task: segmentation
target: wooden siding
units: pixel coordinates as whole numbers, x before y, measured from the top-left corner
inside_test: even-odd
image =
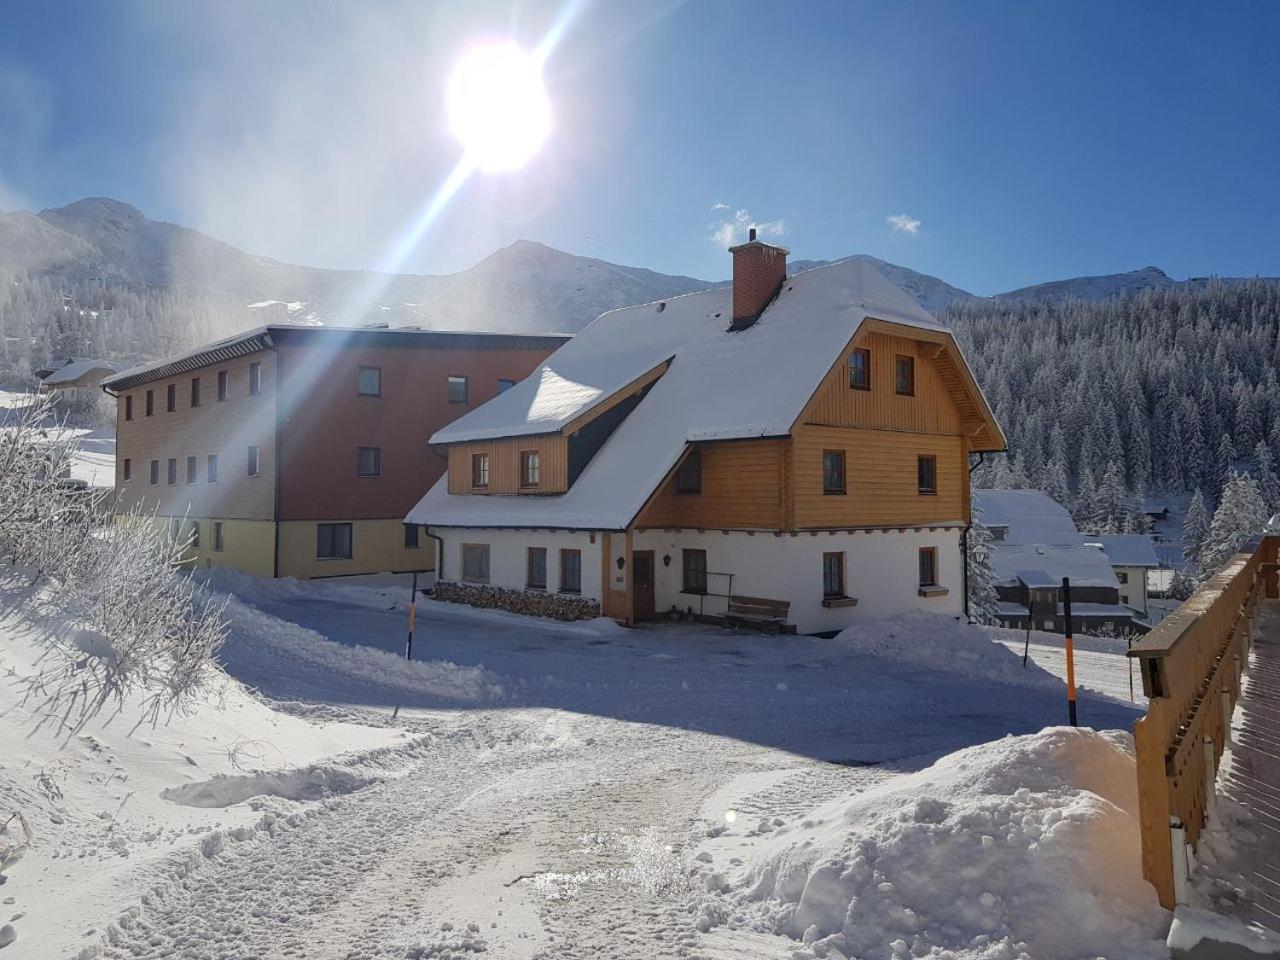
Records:
[[[879,333],[860,333],[823,380],[801,417],[801,423],[829,426],[856,427],[935,434],[958,435],[962,432],[962,418],[954,400],[940,376],[932,355],[938,353],[936,345]],[[852,350],[862,348],[870,351],[870,390],[855,389],[849,386],[848,363]],[[895,361],[898,356],[912,356],[915,367],[915,393],[910,397],[895,393]]]
[[[558,494],[567,491],[568,461],[567,438],[559,434],[542,434],[454,444],[448,447],[448,489],[451,494]],[[540,484],[536,487],[522,487],[520,483],[520,453],[535,449],[540,455]],[[487,488],[477,489],[472,486],[472,455],[486,452],[489,456],[489,482]]]
[[[920,434],[884,430],[807,426],[796,429],[791,444],[795,529],[865,526],[920,525],[968,519],[968,472],[965,439],[955,436]],[[822,457],[825,450],[845,451],[846,494],[840,495],[823,494]],[[917,456],[930,455],[937,457],[937,494],[924,496],[917,492]]]
[[[786,439],[764,439],[698,444],[702,465],[701,494],[680,494],[676,492],[676,476],[674,470],[638,517],[636,528],[781,529],[785,522],[784,491]]]
[[[601,614],[629,625],[633,617],[631,587],[632,535],[629,531],[623,534],[602,533],[601,560]],[[614,536],[626,538],[623,551],[626,589],[620,591],[613,588],[611,561],[613,554],[613,540]]]

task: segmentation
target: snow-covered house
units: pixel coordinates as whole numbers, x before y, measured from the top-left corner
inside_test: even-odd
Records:
[[[1003,450],[1004,438],[949,331],[868,263],[848,260],[787,277],[786,250],[753,238],[733,249],[733,286],[605,313],[554,354],[528,379],[434,434],[430,442],[448,455],[448,471],[407,515],[441,542],[440,597],[566,617],[602,614],[630,624],[671,613],[770,622],[782,629],[817,632],[839,629],[853,620],[917,609],[959,614],[964,604],[961,537],[969,522],[968,462],[971,452]]]
[[[1160,567],[1153,536],[1141,534],[1116,534],[1112,535],[1098,535],[1089,539],[1100,544],[1117,577],[1121,602],[1146,616],[1148,612],[1148,577],[1150,573]]]
[[[38,388],[40,393],[52,392],[57,394],[59,400],[70,403],[75,403],[98,395],[102,380],[116,372],[115,366],[104,360],[88,358],[69,358],[62,366],[35,371],[39,381]]]
[[[996,578],[1000,620],[1005,626],[1053,632],[1066,632],[1061,583],[1067,577],[1071,583],[1073,632],[1093,633],[1107,626],[1114,630],[1146,630],[1123,599],[1119,579],[1097,538],[1080,534],[1068,510],[1039,490],[981,490],[974,494],[983,524],[992,532],[992,565]]]

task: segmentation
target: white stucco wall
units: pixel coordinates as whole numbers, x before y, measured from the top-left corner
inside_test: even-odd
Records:
[[[682,551],[685,547],[707,550],[708,592],[728,593],[728,578],[715,573],[732,573],[734,594],[790,601],[790,621],[803,633],[836,630],[857,621],[889,616],[913,609],[955,616],[963,613],[962,560],[958,530],[846,532],[775,536],[771,533],[748,534],[744,532],[648,531],[634,535],[634,550],[654,549],[657,611],[692,608],[713,615],[723,615],[728,602],[725,598],[682,594]],[[846,592],[859,600],[857,607],[823,608],[822,554],[844,551]],[[937,547],[939,585],[949,590],[944,597],[920,597],[918,590],[918,548]],[[670,565],[663,564],[666,555],[671,557]]]
[[[581,596],[599,601],[601,597],[601,553],[603,537],[597,533],[594,544],[587,532],[562,532],[431,527],[431,533],[442,537],[444,561],[440,575],[443,579],[462,581],[462,543],[490,544],[490,585],[523,590],[526,585],[526,547],[544,547],[547,551],[547,592],[557,592],[560,587],[560,548],[581,549]]]
[[[733,573],[733,593],[791,602],[790,621],[802,633],[838,630],[854,622],[890,616],[912,609],[955,616],[963,613],[962,566],[959,530],[846,532],[775,536],[771,533],[667,531],[647,531],[633,535],[633,549],[654,551],[656,610],[661,613],[676,607],[718,616],[724,614],[728,603],[723,597],[682,594],[682,550],[687,547],[707,550],[709,592],[728,593],[728,577],[715,575]],[[486,543],[490,545],[490,584],[515,589],[525,589],[527,546],[547,547],[548,592],[559,590],[559,548],[576,548],[582,550],[582,596],[600,601],[603,535],[597,533],[593,544],[589,533],[457,528],[431,528],[444,539],[443,578],[461,580],[461,544]],[[846,592],[859,600],[857,607],[823,608],[822,554],[844,551]],[[918,591],[918,549],[930,546],[937,547],[939,585],[948,591],[945,596],[921,597]],[[611,536],[609,574],[629,581],[629,572],[618,572],[616,561],[626,550],[623,534]]]
[[[1120,583],[1118,588],[1121,603],[1143,612],[1148,612],[1147,568],[1141,567],[1115,566],[1116,574],[1123,573],[1127,574],[1128,583]]]

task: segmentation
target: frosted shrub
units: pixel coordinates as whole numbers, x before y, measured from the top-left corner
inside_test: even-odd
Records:
[[[135,511],[102,523],[102,494],[73,489],[63,481],[76,446],[66,431],[49,427],[54,406],[47,398],[34,398],[0,434],[0,552],[15,565],[32,571],[36,580],[51,583],[62,613],[80,620],[106,640],[105,648],[86,650],[72,639],[60,637],[40,686],[62,709],[90,712],[134,689],[145,692],[154,714],[177,709],[208,680],[208,668],[227,631],[221,604],[183,573],[180,565],[188,542],[171,537],[156,517]]]

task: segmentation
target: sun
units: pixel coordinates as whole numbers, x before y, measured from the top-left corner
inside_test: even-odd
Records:
[[[509,171],[522,168],[544,143],[551,130],[551,109],[542,77],[542,63],[538,57],[513,43],[502,42],[475,46],[464,52],[454,67],[447,84],[446,105],[450,128],[476,166],[487,171]]]

